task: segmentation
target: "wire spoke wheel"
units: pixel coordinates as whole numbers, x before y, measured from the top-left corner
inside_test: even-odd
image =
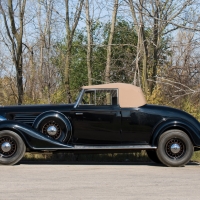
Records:
[[[0,151],[1,157],[7,158],[8,157],[12,157],[10,156],[14,155],[17,150],[17,145],[15,140],[11,137],[8,136],[4,136],[0,138]]]
[[[174,167],[178,167],[183,166],[189,162],[192,156],[194,149],[193,145],[189,137],[186,133],[181,130],[176,129],[172,129],[162,133],[162,134],[159,138],[158,143],[158,147],[156,152],[159,160],[165,165],[167,166]]]
[[[15,132],[8,130],[3,130],[1,131],[0,132],[0,164],[3,165],[13,165],[22,159],[26,150],[26,147],[21,137]]]

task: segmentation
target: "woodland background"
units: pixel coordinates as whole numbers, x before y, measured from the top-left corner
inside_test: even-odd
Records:
[[[200,48],[200,4],[198,0],[90,0],[0,0],[0,105],[22,104],[65,103],[74,102],[81,86],[86,85],[119,82],[130,83],[142,87],[147,99],[148,103],[168,105],[185,110],[200,119]]]

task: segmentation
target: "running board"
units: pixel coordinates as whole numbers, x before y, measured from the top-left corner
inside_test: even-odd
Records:
[[[76,145],[72,146],[68,145],[64,146],[64,145],[60,147],[48,148],[33,148],[34,150],[51,151],[63,150],[70,151],[79,151],[83,150],[84,151],[89,150],[87,151],[98,150],[154,150],[158,148],[156,146],[146,145],[95,145]]]
[[[119,145],[105,146],[101,145],[100,147],[100,145],[94,146],[79,145],[75,145],[72,149],[77,150],[132,150],[130,149],[136,150],[140,150],[157,149],[157,147],[156,146],[144,145]]]

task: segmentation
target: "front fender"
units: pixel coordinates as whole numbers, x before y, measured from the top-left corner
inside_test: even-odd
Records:
[[[169,119],[167,120],[162,122],[153,130],[150,142],[151,145],[153,145],[157,146],[158,140],[161,134],[168,130],[173,129],[178,129],[182,130],[187,133],[191,140],[195,147],[196,146],[200,146],[200,134],[199,127],[195,126],[191,124],[187,121],[178,119]]]
[[[28,148],[35,150],[48,150],[67,149],[73,147],[69,145],[66,145],[51,138],[34,129],[30,126],[17,121],[9,121],[5,120],[7,121],[0,121],[0,130],[11,130],[15,132],[20,135],[20,136],[24,141]]]

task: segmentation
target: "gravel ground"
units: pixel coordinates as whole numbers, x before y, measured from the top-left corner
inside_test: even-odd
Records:
[[[115,199],[151,199],[155,200],[159,199],[175,199],[179,200],[190,199],[199,199],[200,193],[200,165],[197,163],[191,163],[183,167],[175,168],[165,167],[161,165],[155,165],[151,163],[128,163],[118,163],[113,164],[109,163],[101,164],[73,164],[35,163],[27,162],[12,166],[0,166],[0,178],[1,182],[0,187],[0,199],[5,200],[13,199],[18,200],[41,199],[39,200],[86,199]]]

